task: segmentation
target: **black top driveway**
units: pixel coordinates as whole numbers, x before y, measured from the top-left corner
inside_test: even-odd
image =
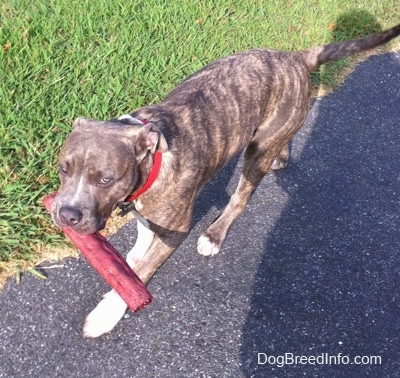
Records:
[[[356,377],[400,377],[400,52],[372,57],[358,66],[338,91],[314,102],[305,126],[293,140],[291,160],[286,170],[267,176],[253,196],[245,213],[233,227],[220,254],[206,259],[196,253],[197,238],[225,205],[237,182],[241,163],[240,158],[227,166],[202,192],[197,202],[193,229],[184,243],[153,278],[149,288],[156,300],[150,307],[136,314],[127,314],[113,332],[97,339],[83,339],[81,329],[85,317],[109,288],[82,257],[48,265],[46,281],[26,274],[19,285],[10,280],[0,295],[0,377]],[[135,224],[130,223],[111,239],[116,247],[125,254],[135,242]]]

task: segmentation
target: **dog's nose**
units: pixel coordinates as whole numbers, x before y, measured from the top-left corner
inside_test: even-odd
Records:
[[[60,208],[59,213],[59,217],[63,224],[67,225],[68,226],[74,226],[78,224],[81,220],[83,215],[82,215],[81,211],[75,208],[67,206],[64,206]]]

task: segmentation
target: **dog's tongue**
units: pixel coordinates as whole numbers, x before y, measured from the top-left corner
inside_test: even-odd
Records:
[[[103,278],[122,298],[126,303],[132,312],[136,312],[152,302],[153,298],[143,283],[122,257],[115,249],[101,234],[97,233],[85,235],[77,233],[72,228],[62,228],[63,231],[85,257],[89,263]],[[47,196],[43,199],[43,203],[50,214],[52,205],[56,192]]]

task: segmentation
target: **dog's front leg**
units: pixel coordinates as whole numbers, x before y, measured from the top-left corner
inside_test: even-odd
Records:
[[[83,330],[84,336],[89,337],[97,337],[112,330],[126,312],[127,306],[121,297],[113,290],[109,291],[86,319]],[[136,242],[134,246],[127,256],[128,265],[135,270],[135,266],[143,257],[149,248],[154,238],[154,232],[145,227],[142,223],[138,221],[137,226],[138,233]]]
[[[138,238],[134,247],[127,257],[128,263],[133,264],[133,268],[135,272],[144,283],[147,284],[158,268],[162,265],[181,243],[187,233],[190,223],[190,219],[186,222],[182,222],[181,228],[185,231],[172,231],[167,228],[153,225],[156,233],[139,224],[138,231]],[[104,296],[104,298],[94,310],[87,317],[84,327],[84,335],[87,337],[97,337],[112,330],[124,314],[127,308],[125,303],[116,292],[112,290]]]

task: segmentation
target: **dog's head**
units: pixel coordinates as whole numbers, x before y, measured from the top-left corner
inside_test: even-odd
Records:
[[[60,227],[70,227],[79,233],[86,234],[95,232],[104,228],[108,217],[118,204],[131,194],[137,183],[139,176],[139,165],[148,154],[157,151],[166,152],[167,144],[159,129],[153,124],[139,125],[129,120],[115,121],[97,121],[80,118],[74,122],[73,129],[62,148],[59,160],[59,167],[61,186],[53,203],[52,212],[53,221]]]

